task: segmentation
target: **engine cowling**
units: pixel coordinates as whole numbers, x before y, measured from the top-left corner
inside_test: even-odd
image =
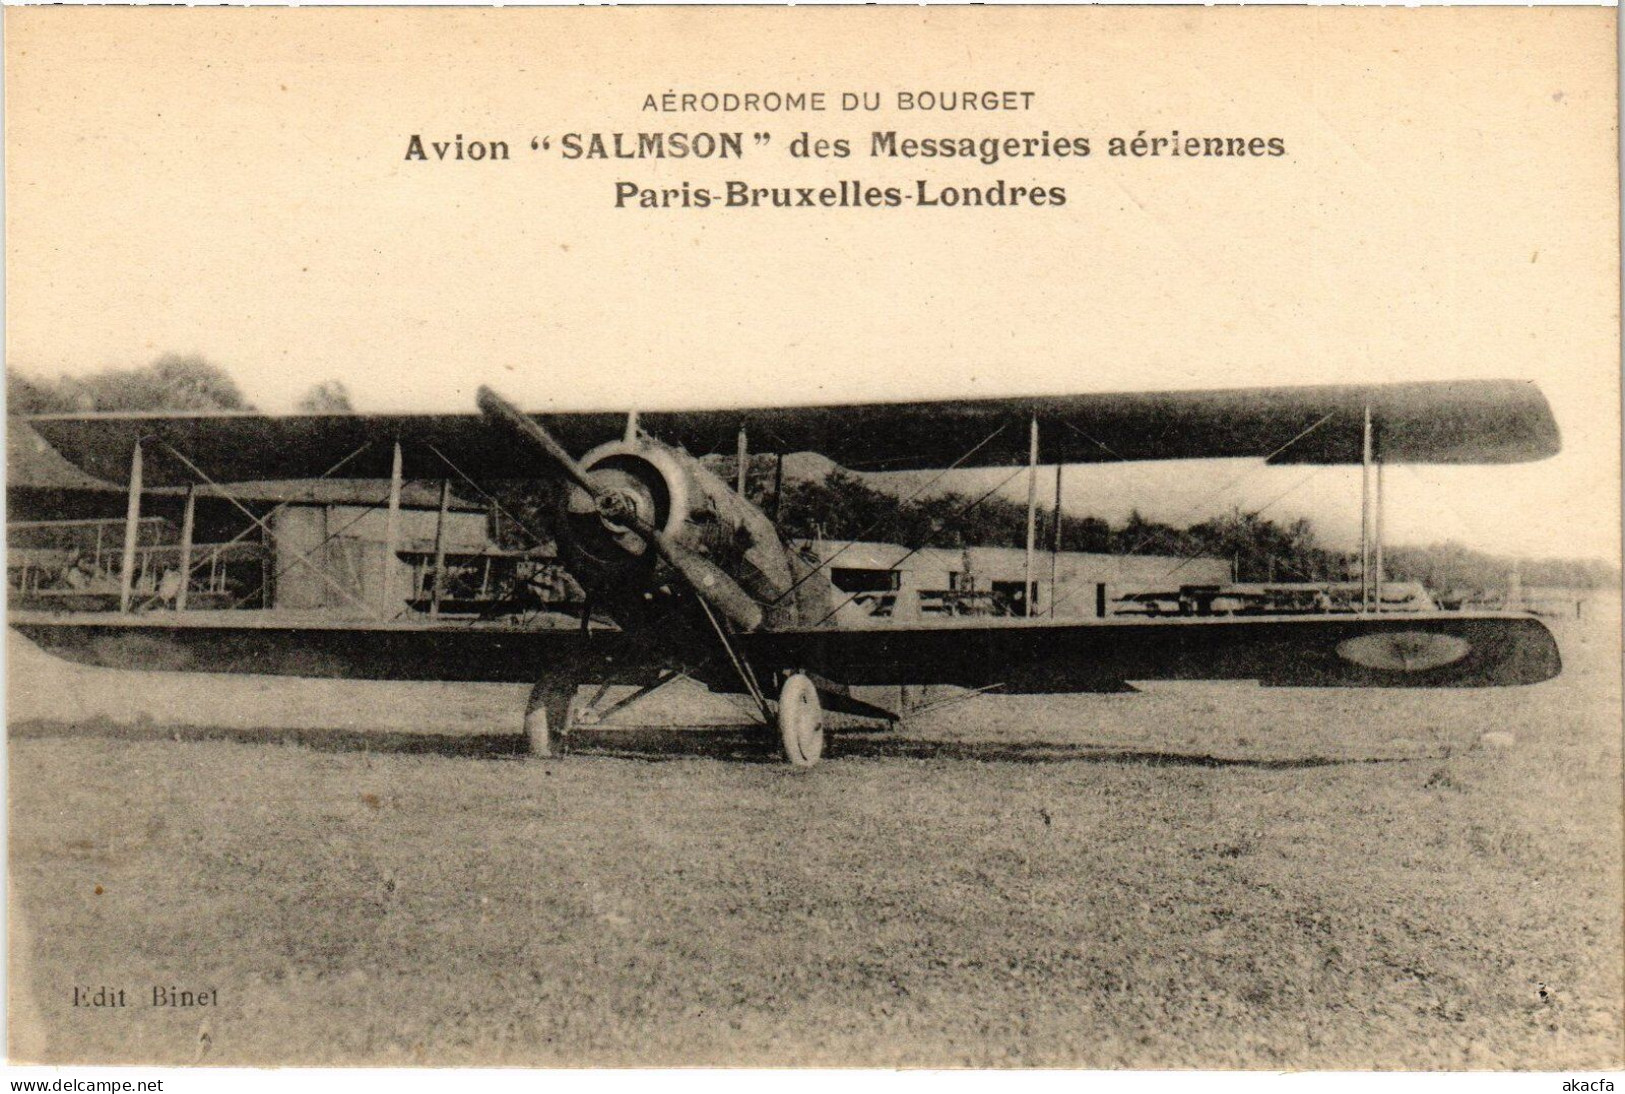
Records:
[[[668,536],[678,537],[687,518],[690,494],[687,471],[673,452],[654,447],[613,441],[594,449],[581,458],[580,464],[594,482],[619,495],[642,520]],[[646,560],[649,545],[612,514],[606,514],[585,490],[571,486],[563,497],[562,524],[578,562],[593,571],[615,570]]]
[[[619,596],[660,586],[664,576],[646,541],[622,522],[628,510],[685,550],[696,553],[721,569],[776,621],[794,619],[794,598],[788,596],[796,582],[790,554],[770,520],[690,454],[651,440],[609,442],[590,451],[579,460],[584,472],[623,508],[612,512],[579,487],[571,487],[563,500],[562,524],[572,567],[608,594]]]

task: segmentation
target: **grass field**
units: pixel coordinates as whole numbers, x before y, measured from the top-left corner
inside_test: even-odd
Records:
[[[1565,675],[1535,688],[1462,692],[1306,691],[1178,684],[1121,696],[974,699],[897,734],[837,738],[830,763],[798,774],[736,736],[672,737],[543,762],[517,758],[509,731],[522,696],[512,688],[181,679],[72,669],[10,640],[10,1045],[15,1058],[75,1062],[1024,1065],[1309,1068],[1598,1068],[1622,1064],[1620,656],[1617,615],[1562,628]],[[144,1006],[152,985],[219,990],[215,1008]],[[73,1008],[72,988],[126,987],[128,1008]]]

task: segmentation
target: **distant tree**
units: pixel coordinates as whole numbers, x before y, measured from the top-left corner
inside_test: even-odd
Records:
[[[199,356],[164,355],[149,366],[148,399],[161,405],[153,409],[242,410],[252,409],[235,381],[221,369]]]
[[[1182,555],[1188,551],[1190,543],[1184,532],[1174,526],[1148,519],[1138,509],[1134,509],[1122,529],[1112,535],[1111,547],[1112,553],[1131,554]]]
[[[1621,572],[1615,564],[1595,559],[1519,559],[1477,551],[1452,541],[1421,547],[1394,547],[1385,552],[1385,569],[1390,580],[1418,580],[1432,590],[1444,592],[1489,592],[1506,588],[1511,574],[1516,571],[1524,586],[1575,589],[1594,589],[1619,586]]]
[[[1110,550],[1112,529],[1106,520],[1095,516],[1079,517],[1062,514],[1062,549],[1069,551],[1104,553]]]
[[[900,515],[898,498],[871,486],[849,472],[838,468],[821,481],[805,481],[785,484],[780,526],[792,537],[810,538],[820,533],[827,539],[853,539],[883,531],[890,536],[895,536],[895,524]]]
[[[753,453],[748,455],[746,465],[746,495],[752,502],[763,506],[771,513],[774,503],[774,491],[780,477],[776,465],[776,458],[773,454]],[[738,461],[735,455],[714,455],[701,456],[701,463],[731,486],[737,483]]]
[[[342,382],[335,380],[329,380],[311,387],[296,403],[296,408],[300,413],[317,414],[353,414],[355,410],[348,391]]]
[[[9,369],[6,374],[6,392],[7,414],[17,416],[72,412],[75,408],[74,402],[52,385],[35,380]]]
[[[131,369],[111,369],[81,377],[62,377],[53,383],[8,373],[7,395],[10,414],[85,411],[146,411],[253,410],[230,375],[198,355],[164,355],[146,367]]]
[[[1261,517],[1259,513],[1238,510],[1193,526],[1186,533],[1188,544],[1181,553],[1185,555],[1203,554],[1235,561],[1237,580],[1245,582],[1326,580],[1341,576],[1343,558],[1318,546],[1310,521],[1302,518],[1283,526]]]

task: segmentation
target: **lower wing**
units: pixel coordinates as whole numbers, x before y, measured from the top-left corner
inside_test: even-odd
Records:
[[[969,687],[995,687],[1014,694],[1122,690],[1125,682],[1140,680],[1256,680],[1274,686],[1479,687],[1538,683],[1562,671],[1557,642],[1543,623],[1528,614],[1432,612],[1405,614],[1199,617],[1054,621],[973,621],[837,631],[807,630],[746,635],[739,639],[749,658],[758,665],[798,666],[848,684],[953,684]]]
[[[552,674],[576,674],[585,682],[640,682],[653,664],[663,661],[659,652],[619,631],[595,631],[586,636],[577,628],[547,628],[448,626],[444,624],[286,621],[273,618],[243,618],[244,612],[178,613],[147,617],[92,613],[64,614],[13,612],[7,619],[10,627],[55,656],[78,664],[131,670],[258,674],[315,678],[532,683]]]
[[[758,673],[798,669],[844,684],[950,684],[1020,693],[1054,693],[1121,690],[1127,681],[1252,679],[1278,686],[1477,687],[1536,683],[1556,676],[1562,668],[1556,641],[1541,621],[1524,614],[1431,612],[1405,614],[1201,617],[1158,619],[965,621],[848,629],[822,628],[735,635],[738,648]],[[112,668],[338,678],[532,683],[543,677],[574,676],[582,683],[639,682],[655,665],[679,660],[657,642],[614,631],[559,629],[225,619],[232,612],[146,617],[12,613],[8,624],[41,647],[69,661]]]

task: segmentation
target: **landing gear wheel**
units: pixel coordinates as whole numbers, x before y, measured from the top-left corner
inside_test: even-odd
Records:
[[[543,681],[534,686],[529,697],[524,718],[524,728],[527,750],[530,756],[545,758],[563,755],[567,751],[576,691],[575,686],[563,687],[554,682]]]
[[[785,680],[780,692],[777,719],[784,755],[791,764],[798,767],[811,767],[818,763],[824,747],[823,713],[816,689],[808,676],[798,673],[791,675]]]

